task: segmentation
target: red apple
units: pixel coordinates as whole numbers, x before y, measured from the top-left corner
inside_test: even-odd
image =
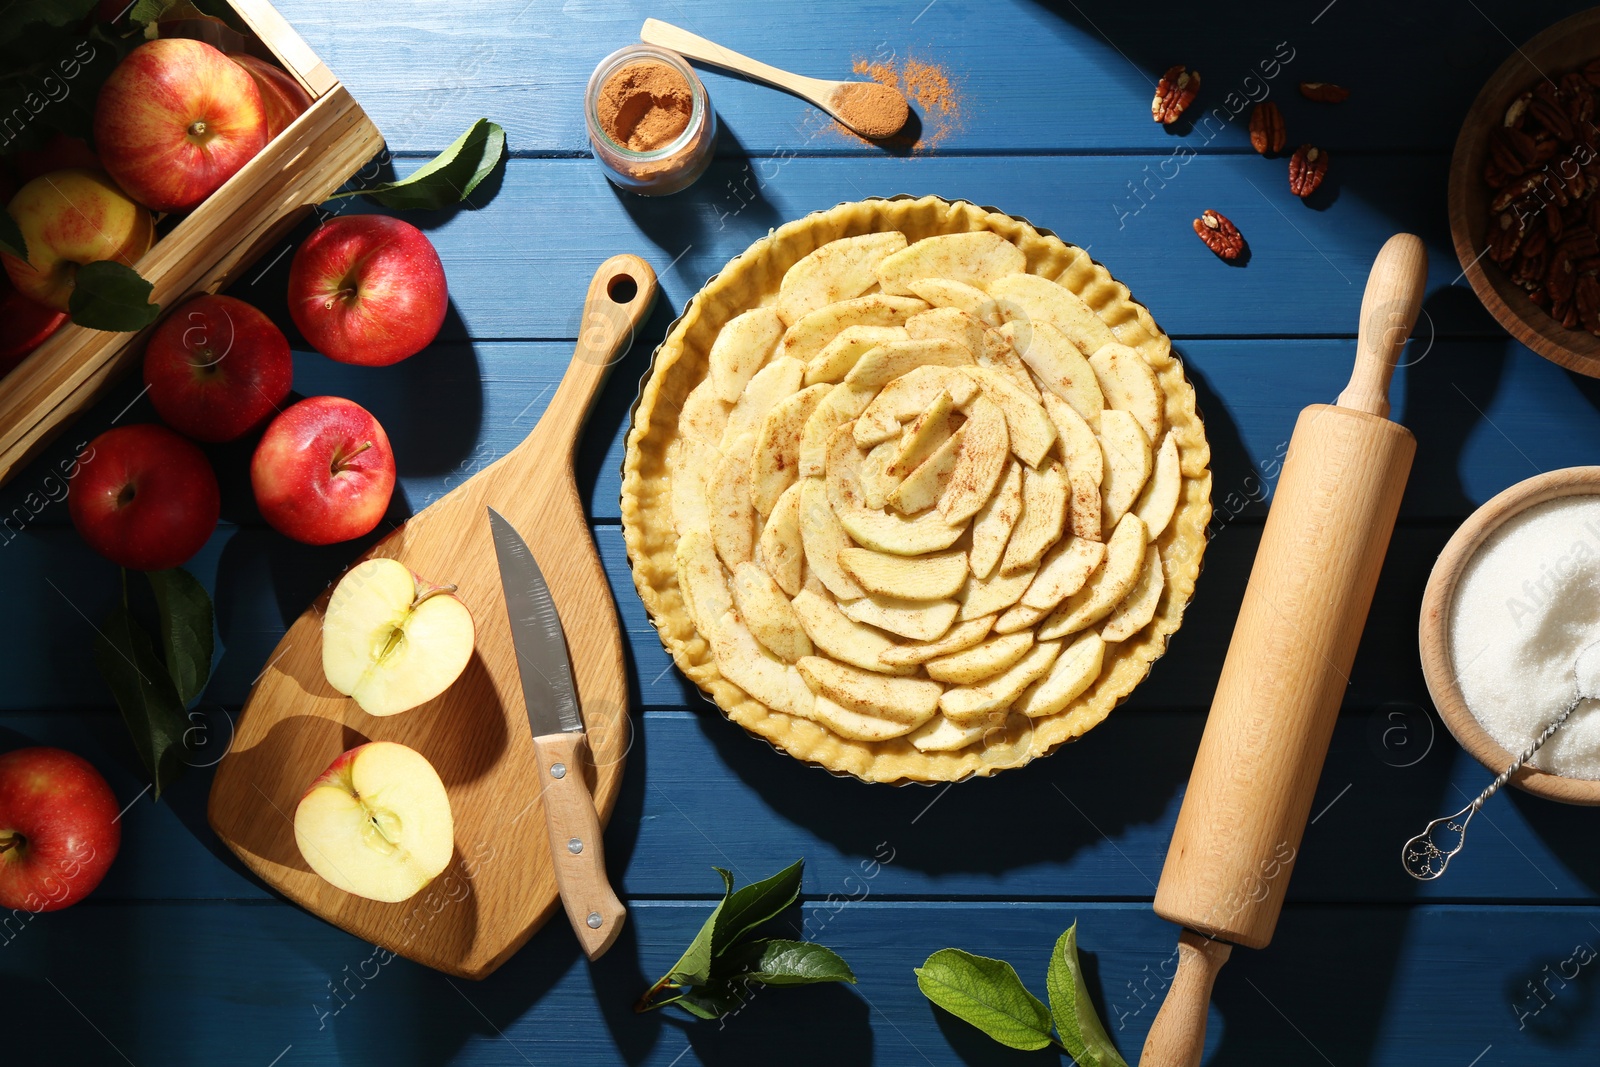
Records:
[[[47,307],[66,312],[79,265],[113,259],[131,267],[149,249],[155,233],[151,213],[127,197],[104,172],[85,169],[70,169],[45,174],[26,183],[11,200],[7,208],[25,237],[29,258],[25,261],[8,253],[0,253],[0,262],[18,291]]]
[[[0,271],[0,376],[8,373],[28,354],[57,330],[67,319],[67,315],[57,310],[45,307],[17,292],[11,284],[8,276]]]
[[[84,139],[56,131],[42,147],[36,150],[18,150],[15,154],[15,165],[18,176],[23,181],[29,181],[44,174],[63,169],[102,169],[99,159]]]
[[[0,908],[38,913],[59,910],[78,902],[99,884],[117,854],[120,843],[119,806],[110,787],[96,769],[80,756],[58,749],[33,746],[0,755]]]
[[[430,344],[439,331],[449,302],[443,266],[431,242],[418,228],[390,216],[360,215],[333,219],[319,227],[299,246],[291,266],[288,287],[289,310],[295,324],[317,351],[339,362],[370,366],[390,365],[408,357]]]
[[[389,439],[375,418],[361,406],[342,398],[324,396],[304,399],[277,416],[269,425],[255,451],[251,466],[251,479],[256,501],[266,522],[289,537],[308,544],[329,544],[361,536],[372,530],[386,512],[397,475]]]
[[[94,116],[94,142],[108,172],[134,199],[159,212],[185,211],[200,203],[249,161],[267,142],[267,123],[259,89],[250,75],[216,48],[202,42],[183,38],[163,38],[143,44],[123,59],[100,89]]]
[[[267,124],[268,140],[273,139],[312,105],[312,98],[299,82],[281,68],[250,54],[229,52],[227,56],[250,74],[260,92]]]
[[[259,310],[241,300],[221,295],[201,295],[178,307],[152,334],[145,350],[143,373],[149,396],[160,417],[177,431],[197,440],[214,443],[234,440],[265,421],[282,403],[290,391],[293,367],[289,344],[281,331]]]
[[[182,565],[205,544],[216,525],[220,510],[220,490],[211,466],[199,448],[171,430],[153,423],[114,428],[91,440],[72,483],[68,501],[70,515],[80,535],[97,553],[124,567],[142,570],[162,570]]]

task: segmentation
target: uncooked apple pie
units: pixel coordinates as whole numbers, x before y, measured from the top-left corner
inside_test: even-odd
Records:
[[[1209,513],[1209,450],[1182,367],[1146,310],[1086,254],[1020,220],[970,204],[931,197],[847,203],[784,226],[737,257],[691,301],[659,349],[637,406],[625,460],[622,513],[636,586],[676,663],[737,723],[798,758],[871,781],[952,780],[1022,764],[1091,729],[1142,680],[1180,622],[1200,565]]]

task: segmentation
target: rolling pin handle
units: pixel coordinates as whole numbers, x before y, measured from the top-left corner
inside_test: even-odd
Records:
[[[1421,308],[1426,281],[1426,253],[1422,240],[1411,234],[1395,234],[1383,245],[1374,261],[1363,296],[1360,315],[1357,356],[1350,381],[1337,400],[1337,405],[1387,418],[1390,407],[1388,397],[1390,379]]]
[[[1230,956],[1232,946],[1186,929],[1179,936],[1177,968],[1165,999],[1148,1033],[1138,1067],[1199,1067],[1204,1047],[1209,1002],[1217,973]]]

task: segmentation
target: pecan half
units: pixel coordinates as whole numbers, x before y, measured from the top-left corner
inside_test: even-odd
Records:
[[[1501,126],[1490,137],[1490,157],[1502,174],[1510,178],[1519,177],[1530,168],[1541,147],[1531,136],[1519,129]]]
[[[1526,226],[1514,212],[1506,211],[1491,221],[1488,254],[1492,260],[1503,267],[1507,266],[1516,254],[1524,237]]]
[[[1549,98],[1545,95],[1536,93],[1529,105],[1528,116],[1552,136],[1563,141],[1568,140],[1574,135],[1570,119],[1565,110],[1557,101]]]
[[[1531,101],[1532,96],[1531,92],[1525,92],[1513,100],[1508,107],[1504,117],[1504,123],[1505,127],[1520,128],[1524,122],[1528,106]]]
[[[1334,83],[1316,82],[1301,82],[1298,87],[1302,95],[1308,99],[1318,102],[1327,103],[1341,103],[1349,97],[1349,90]]]
[[[1301,145],[1295,152],[1289,162],[1289,181],[1291,192],[1302,198],[1308,197],[1320,186],[1327,172],[1329,160],[1327,153],[1313,145]]]
[[[1164,125],[1175,122],[1196,97],[1201,85],[1201,78],[1198,72],[1188,70],[1181,63],[1168,69],[1157,84],[1151,107],[1152,116],[1155,121]]]
[[[1202,241],[1220,258],[1231,261],[1236,259],[1244,252],[1245,243],[1241,233],[1231,221],[1217,212],[1208,209],[1198,218],[1193,221],[1193,228]]]
[[[1586,274],[1579,277],[1576,286],[1574,297],[1578,318],[1584,328],[1592,333],[1600,334],[1600,282],[1595,276]]]
[[[1276,103],[1271,101],[1263,101],[1255,106],[1251,115],[1249,126],[1251,144],[1258,153],[1265,155],[1282,151],[1286,143],[1286,131],[1283,116]]]
[[[1589,61],[1581,70],[1581,72],[1585,79],[1590,85],[1600,86],[1600,57]]]

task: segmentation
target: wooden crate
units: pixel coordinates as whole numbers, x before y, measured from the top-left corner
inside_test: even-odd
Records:
[[[309,92],[314,104],[229,180],[161,238],[137,261],[136,270],[153,285],[152,299],[167,313],[191,295],[223,289],[383,148],[382,135],[343,86],[267,0],[229,0],[233,8],[274,57]],[[136,334],[91,330],[68,322],[0,382],[0,483],[4,483],[74,418],[139,361],[148,329]]]

